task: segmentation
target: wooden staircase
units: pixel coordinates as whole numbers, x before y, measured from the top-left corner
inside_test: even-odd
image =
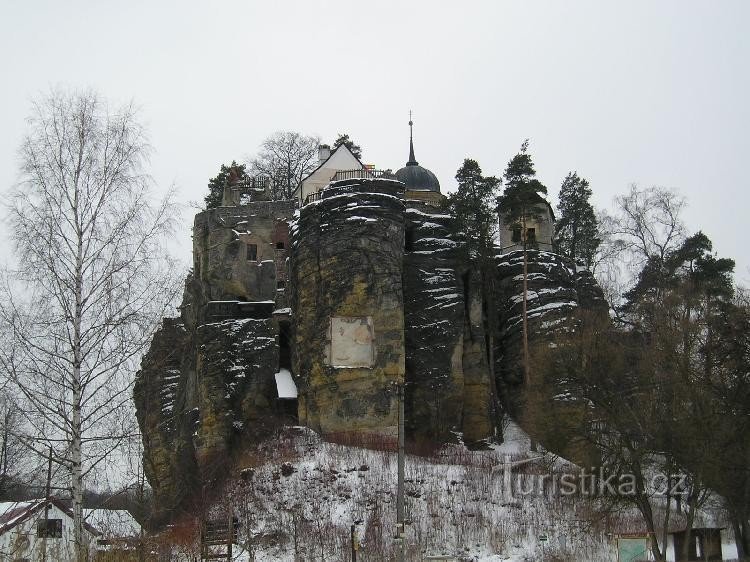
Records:
[[[207,519],[202,522],[201,529],[201,562],[205,561],[224,560],[228,562],[232,561],[232,552],[233,544],[237,544],[237,531],[239,526],[237,518],[230,514],[224,518],[218,519]]]

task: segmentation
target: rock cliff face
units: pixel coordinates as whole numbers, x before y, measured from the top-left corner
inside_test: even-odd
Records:
[[[198,484],[191,427],[190,412],[195,398],[188,395],[195,383],[187,378],[186,359],[189,355],[190,338],[181,319],[166,318],[154,337],[149,351],[142,360],[142,367],[136,379],[134,390],[134,397],[144,448],[143,462],[145,474],[157,497],[157,505],[167,510],[180,504]]]
[[[194,270],[188,279],[179,319],[165,319],[141,365],[134,394],[144,445],[144,464],[162,516],[187,503],[200,489],[222,475],[232,457],[242,452],[244,443],[267,437],[277,423],[300,422],[331,438],[343,436],[395,441],[398,418],[397,388],[404,383],[407,436],[415,440],[439,441],[461,438],[469,444],[501,439],[498,429],[502,411],[513,411],[520,387],[522,252],[499,255],[489,281],[468,265],[449,236],[451,218],[434,205],[404,198],[403,185],[398,181],[359,179],[333,183],[317,200],[294,212],[292,202],[260,202],[205,211],[196,216],[194,232]],[[564,317],[580,306],[603,306],[603,298],[591,275],[551,252],[528,252],[529,314],[531,338],[553,338]],[[483,285],[498,288],[492,299],[483,295]]]
[[[204,480],[211,479],[229,457],[232,445],[241,441],[240,436],[259,439],[270,425],[276,393],[274,375],[278,369],[278,348],[275,327],[271,319],[237,319],[204,324],[198,327],[195,343],[198,349],[196,371],[197,376],[196,403],[193,440],[197,465]]]
[[[406,375],[410,384],[406,388],[404,409],[410,413],[405,422],[408,430],[416,436],[427,439],[443,439],[452,431],[460,431],[462,424],[464,371],[463,366],[463,347],[465,303],[462,273],[458,268],[453,243],[448,236],[448,216],[428,206],[412,203],[406,211],[407,226],[404,256],[404,298],[406,361]]]
[[[274,299],[283,304],[283,290],[279,291],[279,280],[286,280],[285,260],[288,241],[288,226],[294,204],[260,202],[238,207],[212,209],[197,215],[194,228],[195,269],[187,279],[180,318],[165,319],[142,363],[134,389],[134,398],[144,446],[144,465],[147,477],[155,493],[158,519],[191,501],[202,488],[221,474],[231,456],[241,449],[243,441],[259,439],[285,412],[276,392],[275,375],[281,368],[280,342],[284,334],[284,315],[272,314],[276,305]]]
[[[565,320],[578,308],[606,310],[607,305],[601,290],[588,270],[577,267],[572,261],[552,252],[529,250],[527,254],[527,316],[530,345],[537,341],[554,341],[556,332],[565,328]],[[503,404],[514,415],[519,404],[518,395],[523,385],[523,370],[521,365],[522,347],[523,267],[523,251],[515,251],[510,253],[497,256],[496,261],[499,281],[498,304],[499,333],[495,343],[496,370],[498,387],[503,396]]]
[[[467,443],[494,437],[498,415],[491,372],[489,368],[483,322],[483,307],[478,273],[467,268],[456,253],[455,243],[449,238],[449,216],[427,205],[410,202],[407,211],[407,238],[404,256],[405,314],[405,333],[407,353],[406,422],[408,429],[414,437],[439,441],[445,440],[452,434],[462,434]]]
[[[340,183],[324,198],[302,208],[293,230],[290,274],[292,285],[291,307],[294,312],[293,366],[300,382],[300,421],[323,434],[347,433],[396,435],[398,411],[394,385],[403,381],[405,360],[402,275],[402,261],[404,238],[404,202],[398,195],[402,188],[399,182],[384,180],[372,185],[360,181]]]

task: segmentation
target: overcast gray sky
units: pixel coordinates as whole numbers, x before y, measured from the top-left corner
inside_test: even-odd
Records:
[[[485,172],[498,175],[527,136],[540,178],[549,188],[554,203],[562,179],[570,169],[591,180],[595,206],[606,207],[632,183],[676,188],[690,200],[685,217],[690,230],[704,229],[720,254],[738,260],[737,279],[749,283],[747,160],[750,152],[750,3],[746,0],[683,1],[432,1],[199,2],[0,1],[0,188],[12,185],[17,175],[16,149],[22,137],[30,98],[51,86],[93,87],[113,101],[137,101],[156,149],[150,171],[161,188],[176,182],[182,201],[203,199],[207,179],[216,173],[220,163],[251,156],[264,137],[279,129],[299,130],[332,141],[339,132],[348,132],[364,149],[364,160],[381,168],[399,168],[408,157],[408,110],[414,110],[416,158],[436,173],[445,191],[454,188],[454,173],[466,156],[477,159]],[[182,257],[189,262],[191,211],[187,211],[179,234]]]

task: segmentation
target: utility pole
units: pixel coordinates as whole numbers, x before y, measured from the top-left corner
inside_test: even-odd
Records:
[[[351,536],[351,558],[352,562],[356,562],[357,558],[357,546],[356,529],[356,525],[352,524],[350,528]]]
[[[228,523],[227,521],[228,528],[227,532],[226,557],[227,562],[232,562],[232,551],[234,536],[234,515],[233,511],[230,506],[228,510]]]
[[[528,283],[528,259],[527,254],[528,242],[527,235],[526,210],[523,208],[522,219],[523,262],[523,283],[522,306],[522,335],[523,357],[523,370],[524,384],[529,391],[530,377],[528,340],[528,319],[527,315]]]
[[[397,539],[399,547],[399,562],[404,562],[405,540],[404,505],[404,479],[405,475],[404,466],[405,443],[404,406],[404,383],[402,382],[398,387],[398,472],[397,495]]]
[[[44,510],[45,512],[45,531],[42,543],[42,561],[46,562],[47,544],[47,539],[49,532],[49,514],[51,490],[52,460],[52,448],[50,445],[48,456],[48,466],[46,483],[45,502]]]
[[[523,358],[523,377],[525,390],[528,394],[530,390],[530,363],[528,338],[528,316],[527,312],[528,306],[528,233],[526,215],[526,207],[522,212],[522,230],[523,252],[523,284],[522,307],[522,336]],[[531,436],[530,443],[530,450],[536,452],[537,450],[537,443],[533,436]]]

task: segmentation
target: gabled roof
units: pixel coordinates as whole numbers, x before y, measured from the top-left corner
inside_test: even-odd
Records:
[[[340,150],[345,149],[359,164],[362,169],[366,168],[359,158],[351,152],[351,151],[347,146],[342,144],[332,151],[326,160],[320,162],[318,166],[305,176],[300,182],[300,184],[305,181],[321,168],[325,167],[325,164]]]
[[[50,503],[73,520],[73,512],[62,501],[57,498],[52,497],[47,500],[43,498],[30,500],[19,502],[4,502],[0,503],[0,535],[12,529],[18,525],[44,509],[46,503]],[[84,527],[93,535],[98,536],[102,534],[98,530],[88,523],[84,522]]]
[[[141,532],[141,526],[129,511],[124,509],[110,509],[101,508],[97,509],[84,509],[84,516],[87,522],[99,530],[104,537],[111,538],[127,538],[138,537]]]

